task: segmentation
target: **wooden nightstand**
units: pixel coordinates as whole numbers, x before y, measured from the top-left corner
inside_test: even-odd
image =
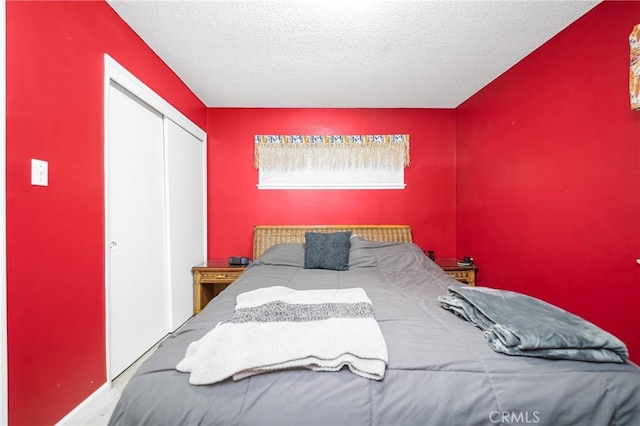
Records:
[[[209,302],[230,284],[236,280],[246,268],[243,266],[229,265],[227,260],[208,260],[207,262],[193,267],[192,270],[194,282],[194,314],[198,314]]]
[[[477,269],[477,266],[457,266],[457,260],[452,258],[436,258],[435,263],[439,266],[449,275],[458,281],[463,282],[471,286],[475,286]]]

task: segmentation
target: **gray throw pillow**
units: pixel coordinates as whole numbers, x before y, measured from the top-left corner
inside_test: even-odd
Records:
[[[324,233],[315,233],[309,232],[305,233],[305,254],[304,269],[324,269],[340,271],[345,271],[349,269],[349,256],[351,231],[346,232]]]

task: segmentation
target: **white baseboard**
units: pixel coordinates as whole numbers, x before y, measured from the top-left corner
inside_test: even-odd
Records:
[[[104,383],[104,384],[77,406],[56,424],[65,426],[86,424],[88,419],[95,414],[95,410],[93,407],[99,407],[106,406],[110,399],[110,388],[109,383]],[[92,406],[91,413],[87,413],[87,407]]]

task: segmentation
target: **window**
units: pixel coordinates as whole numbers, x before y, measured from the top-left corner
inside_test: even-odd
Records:
[[[401,189],[405,187],[404,178],[404,169],[409,163],[409,135],[313,135],[309,136],[295,135],[255,135],[255,166],[259,171],[258,189]]]

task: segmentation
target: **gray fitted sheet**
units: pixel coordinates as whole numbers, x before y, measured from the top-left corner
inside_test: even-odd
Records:
[[[257,263],[217,297],[185,327],[167,339],[130,380],[110,420],[113,425],[436,425],[534,424],[545,425],[640,425],[640,369],[633,363],[620,364],[531,358],[499,354],[489,348],[481,330],[441,308],[437,300],[455,281],[428,259],[416,245],[403,243],[384,243],[367,249],[366,259],[344,272],[304,269],[300,267]],[[275,284],[297,289],[362,287],[367,292],[388,347],[389,360],[384,380],[376,381],[359,377],[346,370],[330,373],[301,370],[267,373],[236,382],[229,380],[214,385],[196,386],[188,384],[189,375],[175,370],[189,343],[202,337],[218,323],[233,314],[236,296],[243,292]]]

